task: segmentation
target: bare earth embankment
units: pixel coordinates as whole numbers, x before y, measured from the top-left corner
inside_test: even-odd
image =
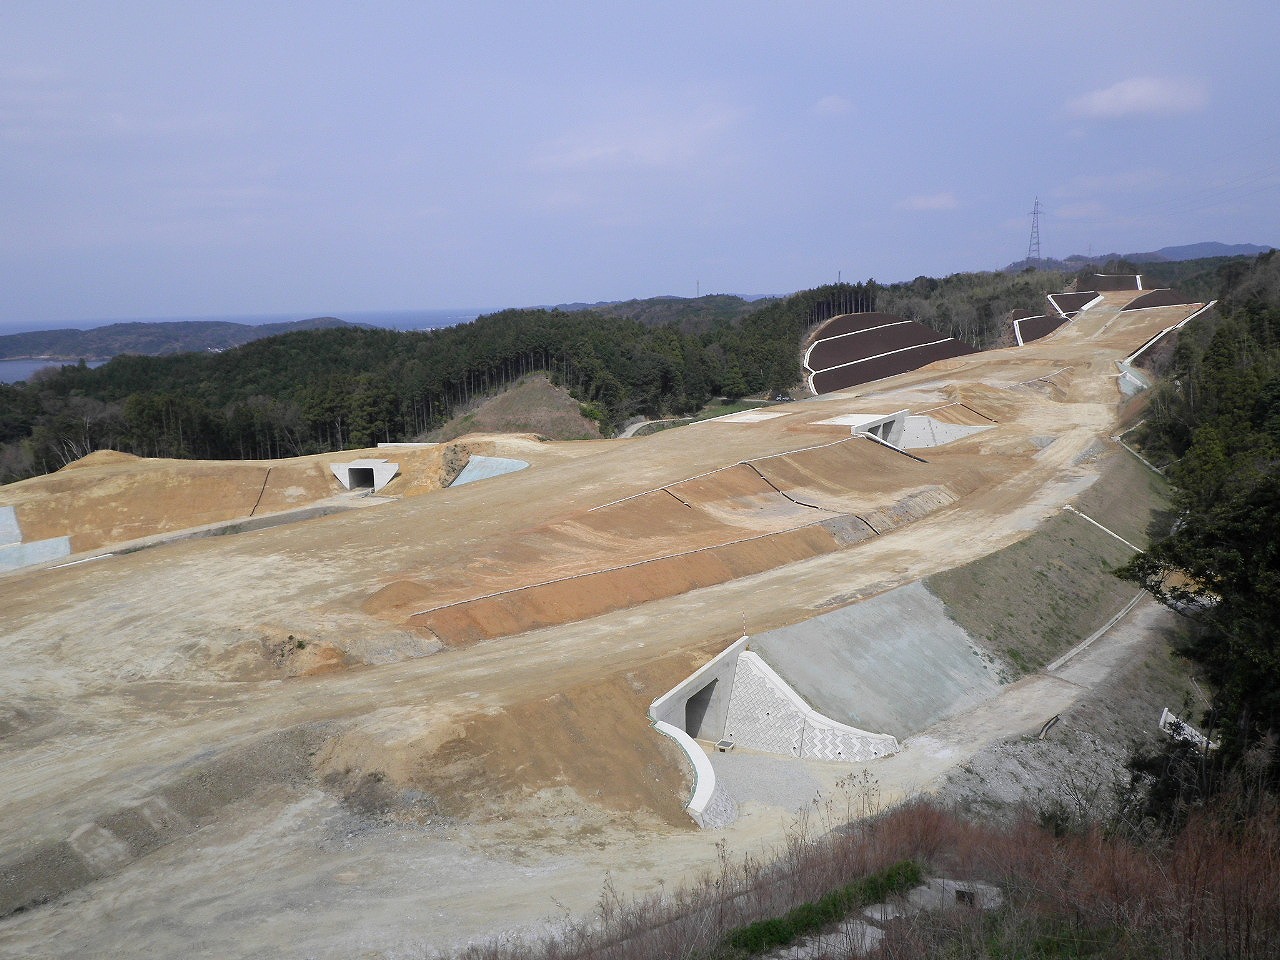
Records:
[[[4,653],[0,692],[0,956],[413,956],[590,906],[606,873],[621,890],[651,889],[715,862],[717,841],[744,852],[780,842],[788,804],[745,803],[740,820],[722,832],[699,832],[684,813],[691,777],[680,751],[649,728],[647,705],[738,636],[788,625],[981,560],[1060,523],[1085,553],[1101,551],[1062,507],[1085,500],[1104,468],[1121,403],[1113,363],[1193,308],[1166,307],[1120,317],[1118,294],[1033,346],[954,359],[852,392],[620,442],[543,443],[531,438],[464,438],[479,453],[528,461],[521,473],[256,532],[180,542],[73,566],[20,572],[0,579]],[[1106,704],[1112,677],[1160,645],[1160,612],[1140,605],[1117,629],[1051,675],[1034,669],[1070,638],[1047,628],[1025,652],[1027,673],[988,699],[908,739],[902,753],[867,766],[887,798],[930,787],[986,749],[1085,704]],[[992,428],[909,458],[821,420],[903,409],[979,419]],[[828,792],[858,767],[796,761],[796,773]],[[990,654],[1008,659],[1011,641],[997,632]]]

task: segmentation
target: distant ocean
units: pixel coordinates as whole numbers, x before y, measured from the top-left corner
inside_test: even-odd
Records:
[[[14,383],[27,380],[37,371],[52,366],[61,366],[69,361],[27,360],[0,360],[0,383]],[[88,362],[88,366],[93,367],[101,366],[105,361]]]
[[[140,318],[139,322],[158,322],[183,320],[224,321],[251,325],[295,321],[329,315],[336,316],[348,322],[404,331],[420,331],[443,328],[469,322],[490,310],[465,308],[389,311],[363,311],[329,314],[292,314],[147,318]],[[0,360],[0,383],[13,383],[28,379],[35,371],[50,366],[58,366],[65,362],[30,360]],[[0,335],[22,332],[33,329],[87,329],[132,321],[117,318],[106,320],[91,320],[37,327],[0,328]],[[92,367],[100,366],[102,361],[88,363]]]

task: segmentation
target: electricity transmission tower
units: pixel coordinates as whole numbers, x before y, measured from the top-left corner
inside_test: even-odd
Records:
[[[1039,225],[1040,205],[1037,196],[1031,213],[1032,219],[1032,225],[1026,260],[1039,267],[1041,259],[1041,251]]]

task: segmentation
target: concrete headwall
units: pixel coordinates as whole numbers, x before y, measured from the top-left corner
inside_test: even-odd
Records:
[[[748,637],[743,636],[670,691],[654,701],[649,710],[650,716],[655,722],[665,722],[679,728],[695,738],[719,740],[723,732],[736,671],[737,658],[748,642]],[[688,730],[688,701],[706,690],[714,683],[707,709],[702,714],[697,729]]]
[[[364,458],[351,461],[329,463],[330,470],[345,489],[353,489],[352,470],[370,471],[372,477],[372,491],[377,492],[387,485],[399,472],[399,464],[379,459]]]
[[[686,811],[700,827],[711,829],[727,825],[737,818],[737,803],[722,789],[718,789],[714,770],[704,750],[695,740],[695,736],[718,740],[722,734],[738,658],[749,639],[744,635],[689,677],[650,705],[649,714],[656,730],[674,741],[686,755],[693,769],[695,783],[693,794],[686,805]],[[698,730],[690,732],[686,730],[689,719],[689,700],[699,698],[710,686],[712,694],[705,710],[698,710]]]

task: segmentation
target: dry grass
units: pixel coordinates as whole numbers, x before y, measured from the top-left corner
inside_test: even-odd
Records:
[[[1133,589],[1110,572],[1133,555],[1132,549],[1076,513],[1061,512],[1019,543],[973,562],[926,579],[926,586],[946,604],[949,615],[993,652],[1004,657],[1019,675],[1040,668],[1100,627],[1133,596]],[[1106,453],[1099,479],[1075,501],[1076,509],[1136,546],[1146,546],[1153,528],[1162,536],[1168,525],[1168,485],[1126,451],[1114,447]]]
[[[1064,512],[1047,521],[1037,532],[1004,550],[925,580],[926,586],[946,604],[948,614],[972,636],[984,642],[991,651],[1006,658],[1019,674],[1039,669],[1099,628],[1133,597],[1133,588],[1109,572],[1133,554],[1129,549],[1078,515]]]
[[[677,957],[732,958],[748,956],[731,934],[755,922],[780,917],[907,859],[921,865],[931,875],[992,882],[1005,891],[1006,906],[988,915],[971,909],[907,916],[889,924],[879,957],[1030,958],[1233,958],[1255,960],[1280,956],[1280,811],[1274,802],[1259,803],[1247,812],[1222,808],[1197,812],[1174,839],[1143,844],[1109,833],[1098,824],[1062,837],[1028,816],[1007,826],[969,819],[923,800],[865,820],[831,824],[831,808],[798,821],[776,861],[732,860],[722,851],[717,871],[678,888],[628,902],[606,887],[594,917],[580,922],[564,921],[557,932],[538,942],[508,940],[466,950],[464,960],[546,960],[588,957],[603,960],[654,960]]]

